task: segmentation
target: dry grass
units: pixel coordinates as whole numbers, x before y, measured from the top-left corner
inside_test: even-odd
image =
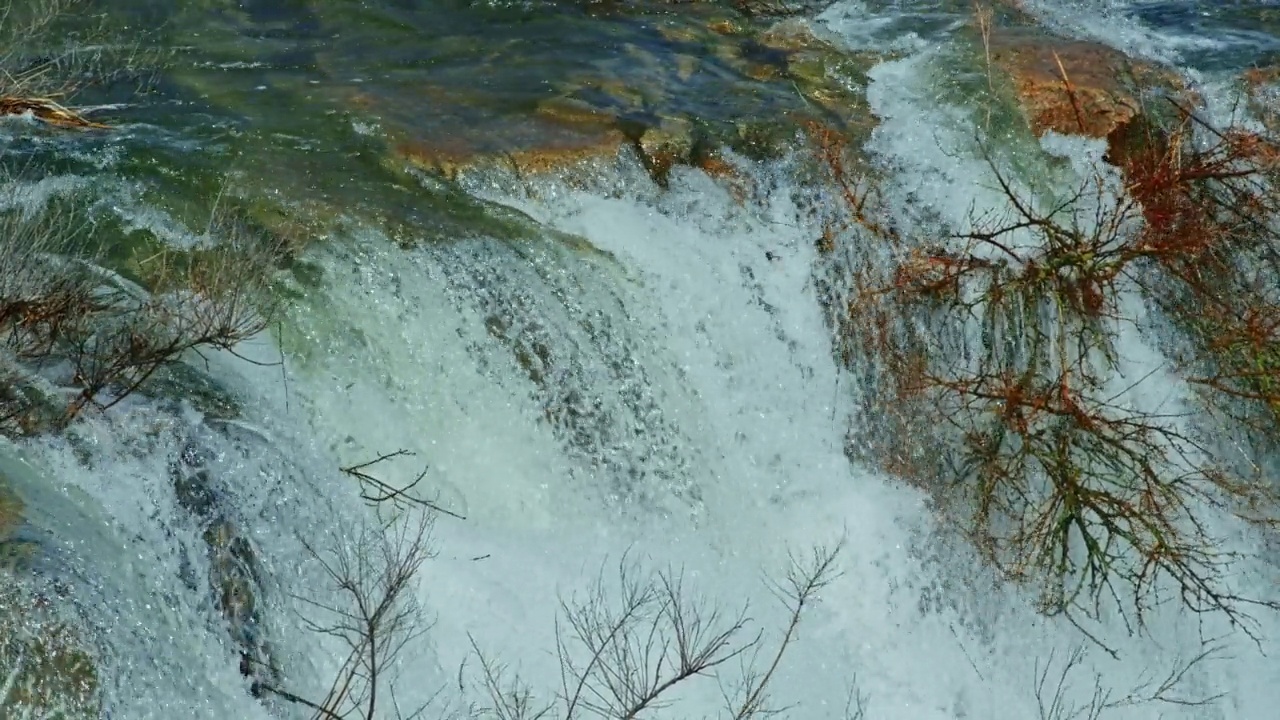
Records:
[[[91,6],[87,0],[9,0],[0,4],[0,76],[0,116],[29,116],[46,124],[65,129],[106,129],[107,125],[88,119],[85,110],[71,105],[75,97],[88,87],[125,81],[144,86],[150,81],[146,68],[160,63],[163,53],[143,46],[142,36],[134,32],[131,40],[123,41],[115,36],[102,21],[92,22]],[[75,34],[68,33],[64,27],[72,19],[81,30]]]
[[[92,258],[77,254],[73,229],[67,221],[26,219],[12,213],[0,221],[0,345],[14,360],[36,367],[65,367],[65,378],[76,393],[65,409],[68,421],[90,406],[106,410],[137,390],[162,367],[207,347],[235,352],[233,347],[264,329],[275,310],[267,286],[283,247],[283,243],[252,232],[243,224],[231,221],[214,223],[205,245],[189,251],[168,250],[149,261],[150,288],[143,289],[95,265]]]

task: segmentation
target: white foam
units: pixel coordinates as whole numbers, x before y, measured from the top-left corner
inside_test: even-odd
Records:
[[[1069,37],[1100,42],[1133,56],[1175,65],[1182,64],[1187,53],[1221,51],[1246,38],[1195,34],[1170,28],[1153,28],[1134,15],[1133,10],[1144,0],[1077,0],[1073,2],[1056,2],[1052,0],[1026,0],[1021,6],[1046,26]]]

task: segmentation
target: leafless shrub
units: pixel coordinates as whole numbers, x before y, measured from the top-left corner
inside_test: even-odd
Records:
[[[1057,655],[1052,653],[1043,662],[1037,658],[1034,667],[1034,690],[1039,720],[1102,720],[1110,711],[1133,706],[1159,704],[1187,707],[1205,707],[1214,704],[1225,695],[1221,693],[1198,697],[1182,695],[1182,688],[1195,668],[1221,655],[1222,647],[1210,640],[1204,644],[1200,652],[1189,659],[1179,658],[1174,660],[1164,675],[1147,675],[1129,692],[1121,697],[1105,688],[1101,674],[1093,675],[1093,686],[1087,701],[1082,704],[1069,700],[1075,678],[1085,658],[1084,647],[1074,647],[1055,669]]]
[[[584,598],[563,602],[557,632],[557,653],[562,685],[552,700],[539,700],[528,686],[474,646],[481,663],[481,683],[488,700],[480,715],[505,720],[596,717],[634,720],[668,704],[676,688],[700,678],[716,680],[724,700],[723,717],[743,720],[775,714],[785,709],[772,704],[768,689],[787,649],[792,645],[802,614],[815,601],[820,590],[834,578],[837,549],[816,548],[807,558],[792,558],[792,568],[774,590],[789,612],[788,624],[774,648],[765,647],[763,631],[751,631],[746,607],[729,616],[689,592],[680,573],[671,569],[644,577],[624,559],[619,565],[617,594],[610,593],[602,576]],[[724,671],[729,664],[737,664],[738,673],[731,681]]]
[[[618,564],[616,586],[601,575],[584,595],[562,601],[555,648],[560,674],[559,688],[545,698],[507,666],[486,656],[473,638],[472,648],[479,660],[478,680],[485,702],[447,716],[481,720],[529,720],[595,718],[638,720],[673,706],[679,689],[687,683],[715,681],[724,703],[718,716],[738,720],[785,715],[796,708],[774,704],[768,689],[794,639],[802,616],[834,576],[838,549],[815,548],[806,557],[793,557],[785,579],[770,586],[787,611],[787,622],[775,644],[766,644],[764,631],[753,627],[746,606],[728,615],[687,587],[683,574],[670,569],[647,575],[625,558]],[[348,652],[324,699],[317,702],[259,680],[253,687],[255,695],[270,695],[310,709],[314,720],[425,717],[426,704],[410,712],[402,711],[394,693],[401,678],[394,670],[399,653],[429,628],[412,581],[433,553],[429,549],[432,513],[424,513],[387,532],[377,523],[365,525],[354,542],[324,554],[306,543],[309,554],[319,562],[341,600],[336,605],[303,596],[308,629],[340,639]],[[1195,669],[1221,656],[1224,647],[1209,639],[1192,658],[1173,658],[1165,670],[1152,670],[1123,696],[1105,686],[1101,673],[1092,677],[1093,686],[1084,703],[1073,700],[1076,680],[1085,658],[1085,647],[1074,647],[1060,663],[1056,653],[1035,661],[1032,680],[1039,720],[1102,720],[1121,708],[1144,705],[1209,706],[1224,697],[1221,693],[1187,694]],[[865,720],[868,700],[854,681],[843,713],[847,720]],[[458,691],[466,694],[466,665],[459,669]]]
[[[35,359],[53,353],[55,339],[73,318],[96,307],[93,280],[81,265],[69,259],[76,249],[74,238],[81,233],[77,221],[69,217],[50,214],[39,218],[28,218],[20,210],[0,214],[0,336],[6,349],[19,359]]]
[[[399,714],[394,692],[397,680],[396,661],[402,650],[430,628],[417,598],[416,578],[424,562],[434,556],[429,543],[434,514],[421,512],[414,518],[406,518],[389,528],[375,524],[363,526],[352,540],[324,553],[304,541],[307,552],[321,566],[339,600],[334,606],[311,597],[298,597],[308,608],[303,620],[310,631],[338,639],[346,648],[347,655],[324,698],[317,702],[262,682],[254,686],[255,694],[268,693],[313,710],[315,720],[355,718],[373,720],[381,709],[392,708]]]
[[[1121,156],[1131,194],[1141,201],[1146,222],[1138,249],[1159,268],[1143,286],[1164,312],[1185,330],[1194,348],[1178,357],[1190,381],[1202,387],[1209,404],[1259,435],[1276,438],[1280,411],[1280,267],[1280,145],[1270,132],[1254,132],[1235,127],[1218,129],[1179,105],[1179,125],[1168,131],[1147,126],[1133,131],[1138,136],[1128,144],[1135,148]]]
[[[698,679],[715,679],[724,701],[723,716],[735,720],[770,716],[786,709],[773,705],[768,688],[796,634],[802,615],[818,598],[818,592],[835,578],[838,548],[815,548],[807,557],[794,557],[784,579],[771,587],[788,612],[788,622],[775,646],[767,647],[763,630],[752,630],[746,607],[727,615],[687,587],[682,573],[672,570],[645,575],[625,558],[618,565],[616,592],[602,575],[586,595],[562,602],[555,638],[561,685],[550,700],[540,700],[531,688],[471,642],[480,664],[479,680],[486,703],[472,708],[467,717],[507,720],[558,717],[566,719],[593,717],[635,720],[667,705],[678,687]],[[321,566],[341,600],[336,606],[309,596],[299,598],[307,608],[304,620],[309,630],[340,639],[348,653],[326,696],[318,702],[264,682],[254,684],[254,694],[269,694],[312,710],[315,720],[358,718],[370,720],[390,708],[396,717],[421,717],[425,706],[405,715],[395,700],[395,661],[401,651],[428,628],[413,584],[424,562],[434,555],[429,547],[433,513],[424,512],[385,528],[375,523],[363,526],[355,541],[324,554],[305,542],[307,551]],[[855,691],[850,697],[849,717],[862,717],[865,698]],[[736,660],[737,674],[724,672]]]
[[[64,354],[72,361],[75,382],[83,389],[68,411],[73,415],[91,402],[106,410],[137,389],[164,365],[205,347],[233,352],[236,345],[266,329],[275,309],[269,292],[270,274],[283,250],[280,243],[249,232],[243,225],[227,224],[216,228],[212,244],[183,253],[167,252],[153,259],[149,293],[119,285],[106,291],[107,303],[77,332],[64,336]],[[97,400],[109,388],[115,396],[104,403]]]
[[[1015,214],[997,223],[981,222],[959,238],[966,250],[942,256],[931,275],[901,270],[897,287],[905,307],[925,299],[965,331],[952,335],[962,360],[945,365],[936,360],[914,380],[961,442],[952,467],[972,517],[978,549],[1016,581],[1045,582],[1044,607],[1053,613],[1082,608],[1090,617],[1102,613],[1101,600],[1127,597],[1138,626],[1159,599],[1158,578],[1174,581],[1184,604],[1196,611],[1219,610],[1243,622],[1240,606],[1259,602],[1233,594],[1224,584],[1237,555],[1225,551],[1204,522],[1207,508],[1223,508],[1256,520],[1278,505],[1272,487],[1232,475],[1214,461],[1214,453],[1186,429],[1187,419],[1133,409],[1108,382],[1120,369],[1113,342],[1116,326],[1127,321],[1116,313],[1117,279],[1136,272],[1136,259],[1149,249],[1134,241],[1135,205],[1124,197],[1109,202],[1099,180],[1092,199],[1077,194],[1042,213],[1019,197],[996,169],[995,175]],[[1028,229],[1038,237],[1024,250],[1004,238]]]
[[[1122,287],[1149,290],[1180,282],[1198,310],[1210,302],[1198,299],[1223,287],[1202,278],[1213,266],[1207,253],[1220,253],[1218,266],[1235,268],[1241,233],[1273,233],[1274,197],[1246,162],[1269,153],[1224,131],[1217,142],[1190,154],[1169,154],[1125,188],[1098,172],[1065,199],[1045,202],[1015,189],[988,152],[987,158],[1008,212],[974,216],[967,231],[930,243],[900,236],[880,221],[821,141],[818,150],[844,194],[851,223],[885,244],[891,261],[854,264],[848,304],[837,324],[854,359],[868,361],[888,377],[872,388],[873,412],[886,411],[890,423],[911,412],[925,432],[914,439],[944,448],[922,461],[894,446],[876,449],[882,464],[932,489],[944,510],[963,521],[983,555],[1010,578],[1039,587],[1046,612],[1099,617],[1113,600],[1140,630],[1150,609],[1164,602],[1162,587],[1170,582],[1182,603],[1195,612],[1217,611],[1249,628],[1248,606],[1280,609],[1280,601],[1237,595],[1228,582],[1239,556],[1225,548],[1209,526],[1208,513],[1222,509],[1252,523],[1273,524],[1280,505],[1276,487],[1263,478],[1235,473],[1189,419],[1133,408],[1125,395],[1147,378],[1130,379],[1128,388],[1115,385],[1121,365],[1114,343],[1118,332],[1136,322],[1121,312]],[[1275,303],[1254,292],[1246,319],[1273,314]],[[1271,324],[1241,321],[1253,338],[1274,332]],[[1193,383],[1225,385],[1221,378],[1191,377]],[[1262,365],[1256,352],[1245,361],[1255,371]],[[1257,388],[1256,376],[1236,375]],[[1235,397],[1253,397],[1237,387]],[[1256,239],[1253,247],[1274,247]]]
[[[269,290],[270,276],[283,250],[282,242],[250,232],[245,225],[228,220],[214,223],[206,245],[187,251],[167,250],[148,261],[149,289],[141,288],[94,264],[92,257],[77,256],[61,231],[64,226],[44,219],[27,219],[10,212],[0,222],[0,345],[19,361],[41,364],[64,363],[70,367],[70,382],[79,389],[66,411],[69,420],[91,404],[106,410],[140,388],[158,369],[204,347],[234,351],[234,346],[264,329],[276,309]]]

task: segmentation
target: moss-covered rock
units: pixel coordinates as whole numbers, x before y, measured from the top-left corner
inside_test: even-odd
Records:
[[[0,716],[8,720],[95,720],[101,716],[101,702],[98,667],[80,631],[51,611],[47,600],[0,575],[0,671]]]
[[[23,505],[19,498],[6,487],[7,480],[0,476],[0,541],[8,540],[21,523],[23,515]]]

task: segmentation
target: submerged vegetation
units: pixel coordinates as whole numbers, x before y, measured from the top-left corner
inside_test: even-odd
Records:
[[[92,14],[88,0],[4,0],[0,5],[0,71],[0,116],[27,115],[53,126],[70,129],[105,129],[107,125],[91,120],[84,109],[71,106],[76,96],[88,88],[125,84],[134,92],[148,83],[163,54],[142,44],[142,35],[125,40],[108,29],[103,18]]]
[[[971,215],[966,227],[929,237],[899,233],[870,181],[849,177],[845,148],[831,136],[816,135],[817,153],[843,196],[845,222],[874,250],[850,251],[851,284],[836,318],[846,363],[874,369],[864,407],[869,442],[857,453],[931,490],[943,515],[960,523],[982,556],[1010,580],[1037,588],[1043,611],[1079,620],[1118,614],[1141,632],[1152,610],[1172,600],[1197,613],[1217,612],[1250,633],[1256,631],[1251,609],[1280,610],[1280,599],[1245,594],[1236,584],[1242,557],[1222,544],[1233,518],[1272,534],[1280,521],[1280,488],[1255,452],[1240,452],[1242,432],[1256,443],[1280,439],[1280,294],[1280,193],[1277,139],[1239,119],[1221,128],[1172,99],[1172,112],[1147,111],[1111,135],[1107,164],[1096,165],[1067,196],[1016,176],[988,145],[988,128],[980,127],[975,147],[1007,208]],[[1151,338],[1170,349],[1176,365],[1161,368],[1127,356],[1124,338]],[[1179,407],[1170,380],[1187,382],[1216,419],[1206,421],[1197,406]],[[1062,69],[1064,92],[1074,104],[1076,90]]]

